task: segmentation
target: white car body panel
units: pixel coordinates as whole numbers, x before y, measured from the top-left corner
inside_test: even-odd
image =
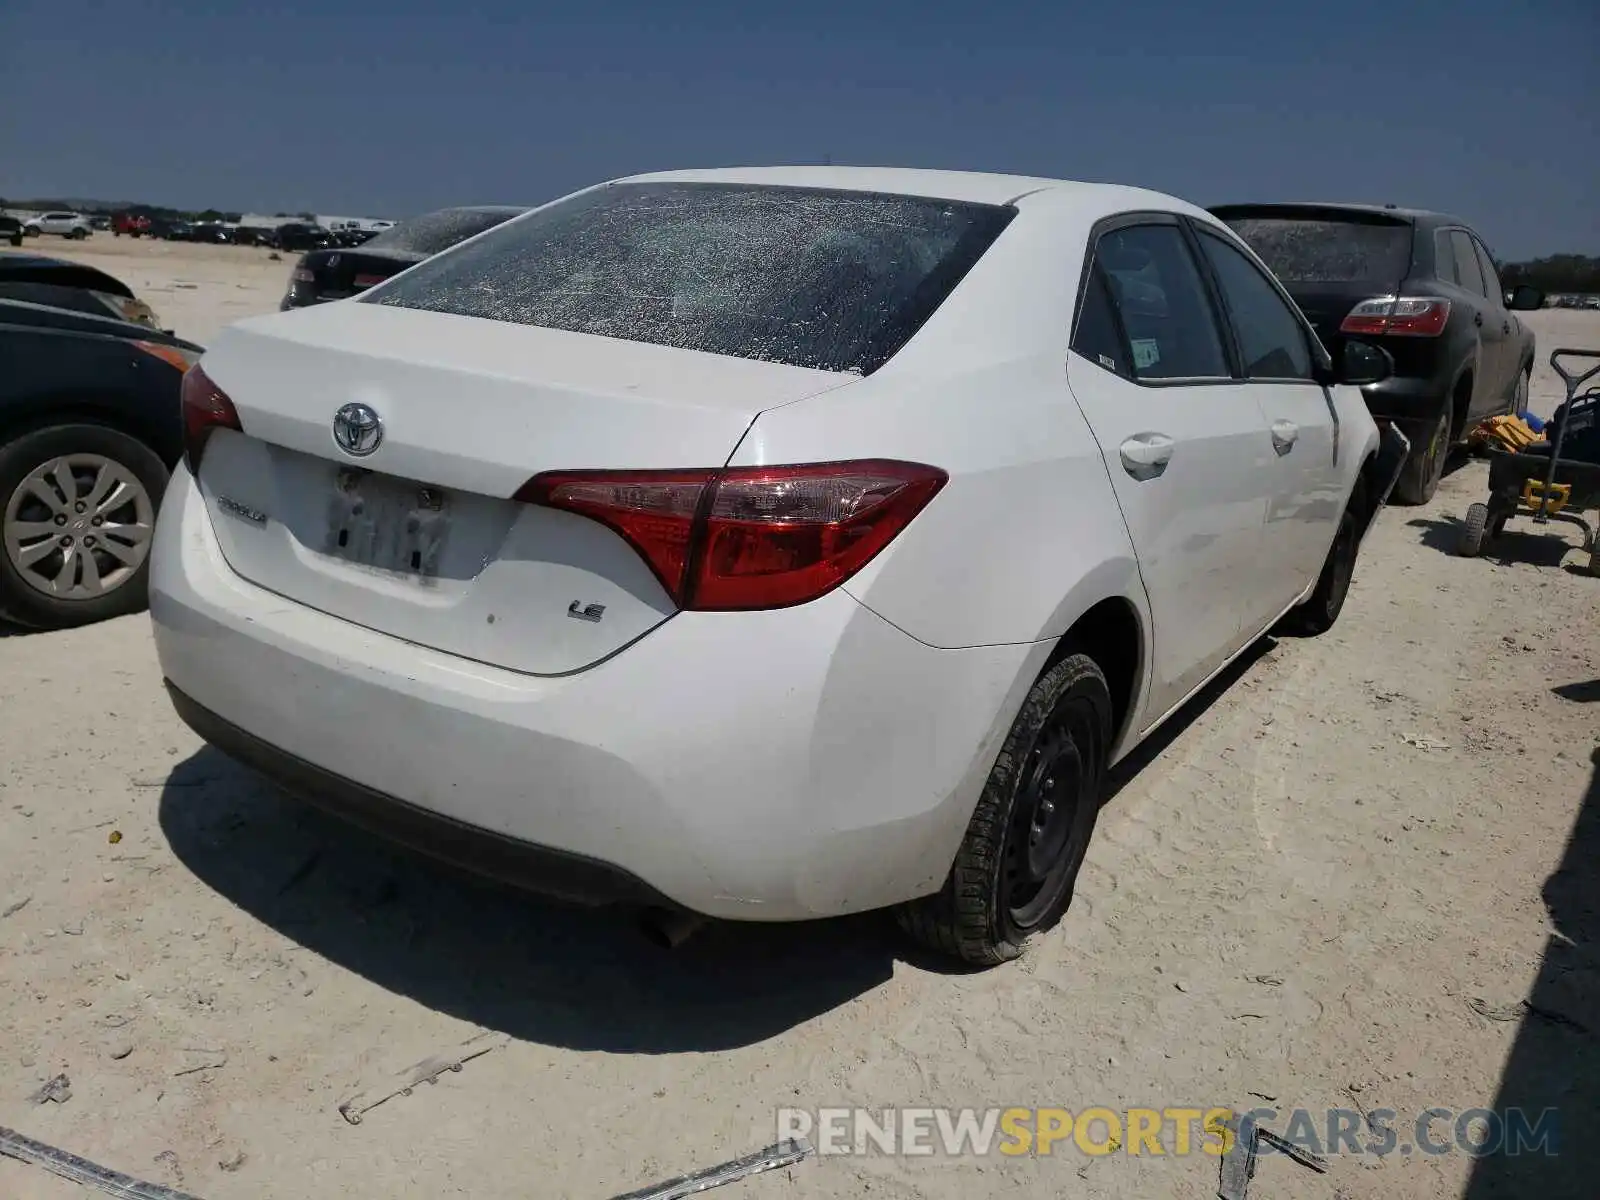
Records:
[[[26,223],[38,229],[40,233],[66,236],[76,231],[92,232],[91,222],[88,218],[76,213],[60,212],[42,214]]]
[[[746,182],[898,192],[1017,206],[1019,215],[917,333],[877,372],[856,376],[364,302],[320,306],[239,323],[217,339],[203,367],[236,404],[245,433],[214,433],[197,483],[180,465],[161,513],[152,559],[151,610],[164,675],[193,704],[292,758],[399,802],[507,838],[605,862],[688,909],[714,916],[783,920],[872,909],[932,892],[942,884],[1003,737],[1059,641],[1095,606],[1122,605],[1140,633],[1117,758],[1312,589],[1356,477],[1379,437],[1356,389],[1230,383],[1198,388],[1137,386],[1068,351],[1087,236],[1098,219],[1133,210],[1177,213],[1229,232],[1196,207],[1139,189],[1004,176],[846,168],[776,168],[644,175],[639,182]],[[798,607],[752,612],[680,612],[631,546],[598,522],[506,499],[540,470],[738,467],[889,457],[943,468],[949,482],[894,540],[841,587]],[[428,585],[352,566],[319,541],[344,459],[331,441],[332,412],[353,401],[382,413],[385,439],[360,468],[454,492],[462,524]],[[1137,480],[1120,462],[1122,443],[1150,431],[1171,436],[1175,452],[1159,477]],[[1286,420],[1299,428],[1293,454],[1275,453],[1271,427]],[[604,624],[567,619],[574,601],[604,604]]]

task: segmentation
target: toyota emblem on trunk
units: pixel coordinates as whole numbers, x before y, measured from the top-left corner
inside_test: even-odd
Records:
[[[358,457],[370,455],[377,449],[383,439],[383,428],[381,420],[375,410],[366,404],[351,403],[342,406],[333,417],[333,436],[337,445],[348,454]]]

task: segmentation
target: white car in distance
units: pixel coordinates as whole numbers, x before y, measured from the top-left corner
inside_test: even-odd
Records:
[[[58,235],[73,240],[81,240],[90,236],[93,231],[90,219],[78,213],[63,211],[55,211],[41,214],[25,223],[25,231],[33,235],[44,234]]]
[[[1334,364],[1298,310],[1245,244],[1203,210],[1149,190],[993,175],[847,168],[782,168],[655,174],[599,185],[541,207],[411,268],[354,301],[243,321],[225,331],[184,383],[187,450],[160,513],[149,589],[160,661],[176,709],[203,738],[319,805],[429,853],[572,900],[649,904],[686,919],[797,920],[895,906],[913,936],[979,965],[1010,959],[1065,911],[1095,823],[1106,771],[1253,641],[1282,621],[1307,634],[1328,629],[1341,611],[1362,536],[1398,472],[1405,440],[1377,429],[1356,386],[1391,370],[1385,353],[1352,341]]]

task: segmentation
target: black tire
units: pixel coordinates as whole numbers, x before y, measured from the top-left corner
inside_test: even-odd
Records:
[[[1471,558],[1477,556],[1482,550],[1489,521],[1489,511],[1487,505],[1480,503],[1475,503],[1469,506],[1465,515],[1457,551],[1459,556]]]
[[[1512,391],[1508,416],[1519,416],[1528,410],[1531,369],[1531,364],[1519,372]]]
[[[1432,499],[1438,488],[1451,448],[1451,412],[1446,407],[1428,428],[1426,436],[1415,440],[1409,456],[1393,489],[1393,496],[1396,502],[1410,506],[1425,504]]]
[[[1067,909],[1098,815],[1113,730],[1111,695],[1100,666],[1084,654],[1071,654],[1040,678],[1030,690],[995,762],[943,888],[938,893],[901,906],[896,913],[903,928],[921,944],[974,966],[991,966],[1019,957],[1029,938],[1053,927]]]
[[[1315,587],[1308,598],[1285,615],[1279,626],[1279,632],[1300,637],[1318,636],[1332,628],[1342,611],[1352,581],[1362,535],[1361,516],[1364,506],[1364,482],[1358,481],[1342,517]]]
[[[8,512],[24,481],[33,471],[54,459],[77,455],[100,456],[130,474],[144,490],[152,519],[170,478],[165,465],[148,446],[123,432],[100,424],[76,423],[35,428],[0,446],[0,616],[22,625],[43,629],[74,627],[140,611],[146,607],[149,565],[148,546],[136,569],[93,597],[73,598],[50,595],[26,579],[13,559],[7,540]]]

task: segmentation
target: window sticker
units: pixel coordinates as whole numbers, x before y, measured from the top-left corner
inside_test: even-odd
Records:
[[[1135,366],[1139,370],[1144,370],[1154,366],[1160,361],[1159,345],[1156,339],[1149,338],[1145,339],[1131,339],[1130,346]]]

